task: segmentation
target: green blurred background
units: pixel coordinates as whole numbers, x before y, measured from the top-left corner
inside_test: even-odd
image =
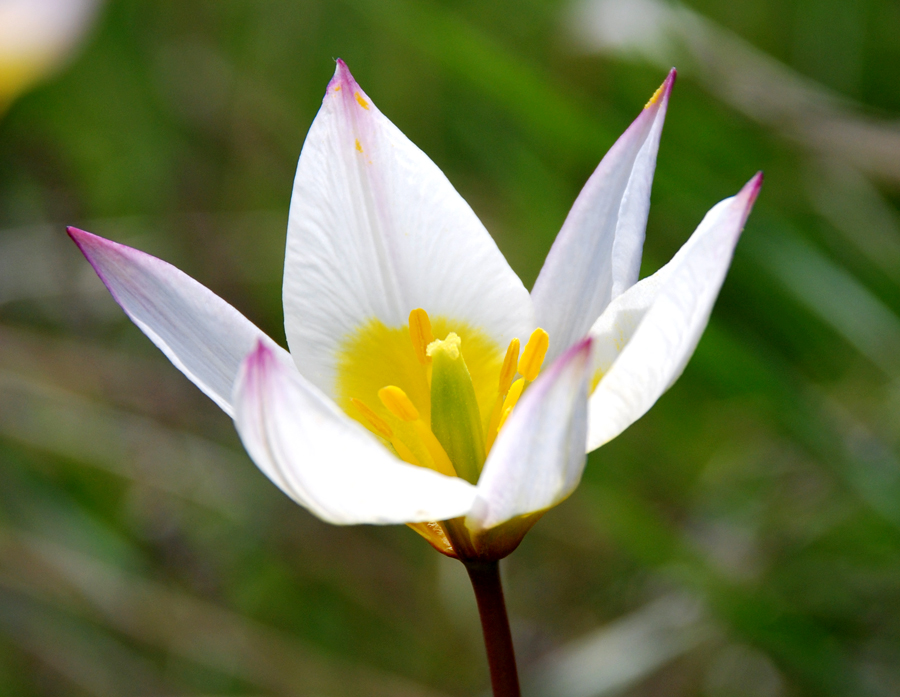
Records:
[[[96,696],[443,696],[484,694],[488,683],[475,606],[463,570],[404,527],[331,528],[292,503],[259,473],[242,450],[228,418],[181,376],[120,312],[63,231],[69,223],[156,254],[195,276],[283,343],[279,288],[293,167],[339,56],[382,110],[438,163],[490,229],[529,288],[582,182],[675,64],[680,70],[660,148],[642,275],[667,262],[710,207],[763,168],[767,178],[707,331],[681,381],[624,435],[591,455],[581,488],[535,527],[504,567],[511,618],[527,697],[655,696],[762,697],[900,694],[900,100],[900,6],[892,0],[694,0],[686,6],[639,0],[572,5],[556,0],[155,0],[108,0],[66,64],[11,102],[0,119],[0,694]]]

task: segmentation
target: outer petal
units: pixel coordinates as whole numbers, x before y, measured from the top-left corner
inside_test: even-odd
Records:
[[[503,348],[514,336],[527,336],[534,324],[530,296],[472,210],[458,194],[437,166],[385,117],[360,88],[341,60],[303,147],[294,184],[289,223],[284,285],[285,325],[289,346],[304,361],[299,367],[308,380],[333,395],[335,358],[340,343],[373,318],[390,327],[405,326],[410,311],[420,306],[433,316],[445,316],[482,330]]]
[[[733,251],[762,183],[762,174],[758,173],[735,197],[724,200],[711,209],[688,241],[667,265],[617,298],[592,327],[590,334],[594,339],[593,368],[602,378],[589,401],[589,421],[588,451],[593,450],[616,436],[646,412],[680,375],[693,352],[704,329],[732,258]]]
[[[585,335],[609,302],[637,282],[649,209],[651,188],[659,143],[669,98],[677,74],[673,68],[656,95],[605,156],[577,198],[548,256],[532,291],[537,323],[551,334],[548,361],[559,355]]]
[[[196,281],[166,262],[145,253],[70,226],[67,231],[125,313],[185,375],[228,414],[233,417],[232,398],[233,384],[242,360],[254,347],[258,340],[263,339],[280,358],[290,364],[290,356],[265,336],[261,331],[233,307]]]
[[[290,497],[322,519],[335,524],[377,523],[382,524],[433,521],[464,515],[470,509],[476,489],[463,480],[444,476],[431,470],[406,464],[393,456],[364,429],[345,415],[326,397],[289,366],[283,365],[263,343],[244,362],[235,389],[235,423],[246,449],[263,472]]]
[[[583,444],[586,437],[586,418],[589,371],[592,339],[588,338],[573,347],[553,364],[527,391],[498,437],[479,480],[476,500],[466,521],[467,527],[476,531],[489,529],[518,516],[544,510],[564,500],[578,486],[586,459]]]

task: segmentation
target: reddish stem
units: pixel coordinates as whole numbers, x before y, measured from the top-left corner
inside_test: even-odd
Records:
[[[515,657],[500,577],[498,560],[489,562],[464,562],[474,590],[480,615],[488,660],[494,697],[521,697]]]

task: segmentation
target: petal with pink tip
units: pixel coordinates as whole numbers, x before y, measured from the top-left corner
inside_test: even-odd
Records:
[[[680,375],[694,351],[705,327],[731,261],[736,243],[763,182],[760,172],[736,196],[720,202],[708,212],[695,232],[669,263],[652,276],[644,279],[613,301],[591,329],[590,335],[594,338],[593,369],[601,378],[589,401],[587,450],[592,450],[614,438],[649,409]]]
[[[537,324],[549,332],[551,342],[548,361],[559,355],[585,335],[609,303],[637,281],[649,210],[651,189],[660,138],[676,73],[673,69],[651,101],[607,153],[580,193],[550,251],[532,292]]]
[[[265,345],[261,344],[244,362],[235,389],[235,423],[245,448],[262,471],[291,498],[321,519],[334,524],[388,524],[433,521],[464,515],[470,509],[476,489],[463,480],[442,475],[432,470],[407,464],[392,455],[367,431],[339,410],[336,405],[289,366],[283,365]]]
[[[460,196],[437,166],[382,114],[354,80],[344,62],[340,61],[302,150],[294,184],[289,223],[284,283],[285,329],[292,352],[303,360],[297,365],[304,375],[328,394],[333,394],[338,350],[344,341],[373,319],[389,327],[405,327],[411,310],[422,307],[433,317],[443,316],[481,330],[504,348],[513,337],[527,336],[534,327],[530,296],[468,204]]]
[[[588,338],[573,347],[544,372],[527,390],[500,433],[491,451],[477,485],[477,497],[465,524],[473,531],[486,530],[519,516],[547,509],[565,499],[578,486],[586,459],[584,448],[587,430],[586,419],[589,369],[592,339]]]
[[[258,340],[264,340],[283,361],[291,363],[290,356],[267,337],[238,311],[205,287],[170,264],[140,251],[70,226],[68,233],[126,314],[185,375],[229,415],[233,417],[232,396],[234,381],[242,360],[254,347]]]

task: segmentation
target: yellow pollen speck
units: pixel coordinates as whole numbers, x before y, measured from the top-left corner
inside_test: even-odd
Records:
[[[363,149],[358,139],[356,139],[355,142],[355,147],[358,152],[363,152]]]
[[[334,89],[335,92],[337,92],[341,90],[341,85],[336,85]]]
[[[533,381],[539,373],[549,346],[549,336],[546,331],[539,327],[531,335],[523,351],[518,364],[518,372],[522,375],[529,381]]]
[[[420,307],[412,311],[409,316],[409,331],[410,337],[415,353],[417,359],[421,364],[425,365],[430,362],[430,358],[427,353],[427,348],[434,340],[430,319],[426,311]]]
[[[665,87],[665,81],[655,92],[645,106],[644,109],[647,109],[658,101]]]
[[[382,419],[363,402],[355,398],[351,398],[350,400],[354,406],[372,427],[377,432],[385,438],[389,440],[393,438],[393,432],[389,425]]]
[[[500,373],[498,390],[501,395],[505,395],[508,391],[517,371],[517,365],[519,357],[520,347],[520,342],[518,338],[513,338],[509,345]]]
[[[369,109],[369,105],[367,101],[361,96],[359,92],[355,92],[355,97],[357,101],[361,107],[367,110]]]
[[[394,386],[387,386],[378,391],[378,395],[381,401],[391,414],[404,421],[410,422],[419,420],[419,413],[406,394],[401,388]]]

